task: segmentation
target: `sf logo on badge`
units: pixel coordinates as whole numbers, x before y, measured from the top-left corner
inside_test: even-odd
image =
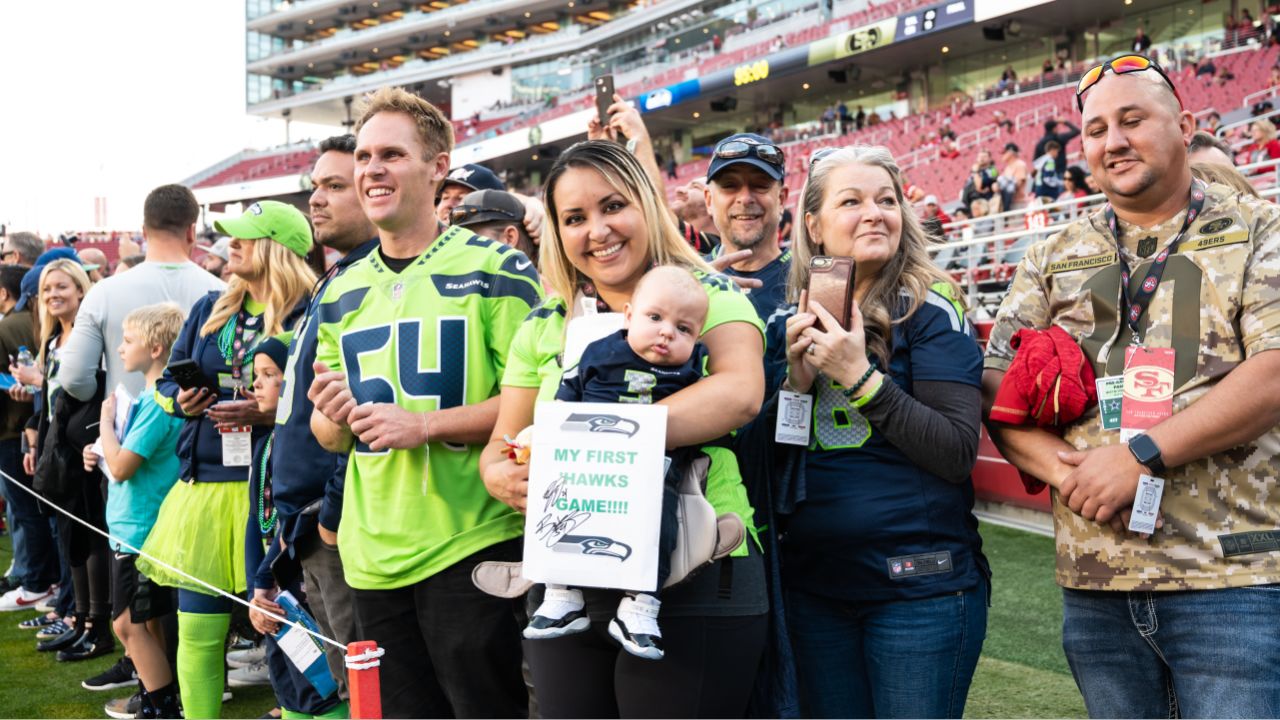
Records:
[[[1171,396],[1173,387],[1173,373],[1167,369],[1155,367],[1147,367],[1127,374],[1125,380],[1125,392],[1129,396],[1146,400],[1162,400]]]

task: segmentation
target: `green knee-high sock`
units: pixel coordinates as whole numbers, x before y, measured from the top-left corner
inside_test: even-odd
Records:
[[[219,718],[223,688],[224,641],[230,624],[230,614],[211,614],[178,612],[179,643],[177,657],[177,675],[186,718]]]

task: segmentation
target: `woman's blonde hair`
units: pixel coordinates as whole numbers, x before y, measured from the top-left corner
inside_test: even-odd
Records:
[[[1265,118],[1260,118],[1252,121],[1251,125],[1259,128],[1262,132],[1264,139],[1268,141],[1276,138],[1277,132],[1275,124]]]
[[[40,367],[47,371],[46,357],[47,347],[59,323],[49,317],[43,292],[46,280],[51,272],[58,271],[67,275],[80,292],[82,301],[91,286],[91,281],[80,263],[69,258],[62,258],[48,263],[40,273],[37,306],[38,311],[34,315],[37,335],[40,341],[38,357]]]
[[[265,277],[268,291],[263,318],[262,336],[278,335],[283,330],[282,323],[300,300],[307,295],[317,278],[303,258],[276,242],[264,238],[255,241],[249,260],[253,273],[252,277]],[[201,336],[207,336],[218,332],[242,308],[249,289],[249,280],[233,274],[227,288],[216,301],[209,317],[200,330]]]
[[[904,196],[902,174],[890,152],[882,147],[856,145],[836,150],[813,164],[801,192],[788,286],[788,298],[798,303],[799,293],[808,286],[810,259],[822,253],[822,249],[811,235],[808,226],[809,217],[819,217],[828,191],[832,172],[841,167],[857,164],[881,168],[890,176],[902,221],[899,248],[893,258],[883,267],[859,307],[864,319],[867,350],[879,360],[882,370],[889,367],[893,325],[908,320],[926,300],[930,287],[938,283],[951,285],[953,298],[963,303],[963,297],[953,279],[934,264],[927,250],[931,242]],[[903,295],[907,296],[905,310],[899,317],[894,317],[903,303]]]
[[[581,142],[571,147],[560,156],[548,175],[544,191],[544,202],[549,220],[549,240],[542,243],[540,251],[540,268],[551,295],[560,297],[571,305],[580,283],[586,279],[570,261],[564,248],[554,191],[569,168],[589,168],[599,173],[611,187],[641,209],[648,233],[648,260],[655,265],[677,265],[692,271],[716,272],[684,239],[650,179],[634,156],[617,142],[598,140]]]
[[[1240,193],[1254,197],[1260,197],[1257,190],[1246,177],[1233,167],[1215,163],[1196,162],[1190,165],[1193,176],[1208,183],[1223,184]]]

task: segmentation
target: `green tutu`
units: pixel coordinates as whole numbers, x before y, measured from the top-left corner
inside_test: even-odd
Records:
[[[248,504],[247,482],[175,483],[164,500],[155,523],[142,548],[144,556],[137,560],[138,570],[158,584],[212,595],[209,589],[144,557],[150,556],[226,592],[241,595],[247,588],[244,560]]]

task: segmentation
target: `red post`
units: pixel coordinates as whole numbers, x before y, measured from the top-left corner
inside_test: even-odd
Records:
[[[346,662],[350,695],[349,708],[350,717],[354,720],[370,720],[383,718],[380,699],[380,659],[384,651],[373,641],[357,641],[348,644]]]

